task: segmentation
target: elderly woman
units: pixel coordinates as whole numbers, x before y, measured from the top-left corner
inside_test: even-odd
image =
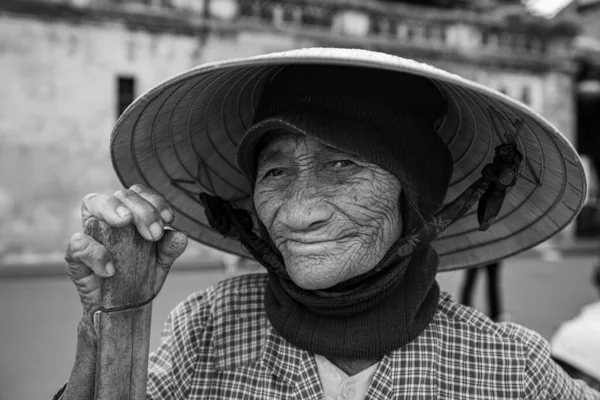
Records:
[[[117,227],[133,223],[144,238],[158,242],[156,292],[160,289],[171,265],[186,247],[187,236],[223,250],[252,257],[269,272],[232,278],[191,296],[169,315],[160,348],[150,357],[148,397],[152,399],[282,398],[315,399],[443,398],[504,399],[596,398],[600,395],[581,382],[572,381],[550,358],[548,345],[539,335],[515,324],[496,324],[475,310],[455,303],[436,283],[436,272],[492,262],[537,244],[564,227],[580,209],[586,186],[578,157],[568,142],[540,117],[506,97],[448,73],[404,59],[365,51],[309,49],[201,67],[167,81],[138,99],[117,122],[111,145],[114,168],[127,188],[112,195],[92,194],[84,198],[82,209],[84,223],[95,216]],[[78,289],[85,312],[79,327],[76,362],[62,399],[93,399],[95,342],[92,314],[99,306],[99,278],[115,274],[108,250],[84,234],[74,235],[67,249],[68,271]]]

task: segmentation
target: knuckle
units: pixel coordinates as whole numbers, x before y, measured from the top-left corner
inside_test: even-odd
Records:
[[[158,211],[153,207],[146,207],[141,214],[141,216],[144,220],[149,221],[155,221],[160,220],[160,215]]]
[[[87,202],[98,195],[98,193],[89,193],[83,197],[83,202]]]
[[[114,196],[118,198],[124,198],[129,196],[130,190],[126,189],[120,189],[114,192]]]
[[[146,200],[155,206],[159,208],[163,207],[165,205],[166,201],[163,196],[159,193],[153,190],[154,189],[147,188],[141,185],[135,185],[131,187],[135,192],[139,194],[139,196]],[[133,189],[135,186],[139,186],[139,188]]]
[[[94,256],[96,252],[95,246],[93,246],[90,242],[86,242],[85,245],[80,248],[78,252],[79,253],[81,258],[90,259],[94,258]]]
[[[82,198],[81,207],[81,209],[82,211],[89,208],[91,200],[98,196],[98,193],[90,193],[86,195]]]
[[[71,236],[70,243],[77,244],[75,243],[80,243],[84,242],[87,238],[87,237],[84,233],[78,232]]]
[[[80,269],[80,264],[67,259],[66,270],[67,275],[74,281],[76,280],[77,273]]]
[[[72,253],[79,250],[84,246],[86,245],[87,241],[87,236],[84,234],[80,232],[73,234],[69,241],[68,240],[67,254],[69,257],[72,256]]]
[[[90,241],[85,241],[79,249],[75,252],[75,256],[80,259],[85,261],[86,263],[90,263],[96,261],[101,261],[106,258],[108,254],[108,250],[103,246],[101,244]]]
[[[139,198],[139,194],[132,190],[128,189],[119,189],[114,193],[114,197],[121,201],[125,201],[128,200],[132,201],[136,201],[136,198]]]
[[[134,184],[128,189],[130,190],[139,193],[147,190],[148,189],[144,186],[140,184]]]

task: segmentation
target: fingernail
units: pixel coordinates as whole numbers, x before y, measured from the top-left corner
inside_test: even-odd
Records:
[[[160,238],[162,234],[163,228],[163,226],[158,222],[156,222],[152,224],[149,229],[151,236],[156,240]]]
[[[126,207],[120,206],[118,208],[117,206],[116,212],[121,218],[125,218],[129,216],[130,214],[130,212]]]
[[[171,222],[173,220],[174,216],[173,212],[169,209],[164,209],[160,214],[162,219],[167,223]]]
[[[115,272],[115,269],[112,261],[110,261],[106,264],[105,269],[105,274],[108,276],[113,276]]]

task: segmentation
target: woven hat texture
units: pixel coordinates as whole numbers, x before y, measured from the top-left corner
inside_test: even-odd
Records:
[[[586,181],[582,165],[576,150],[550,123],[527,107],[500,93],[442,70],[411,60],[382,53],[354,49],[310,48],[202,65],[165,81],[142,95],[123,113],[113,130],[110,149],[114,169],[125,188],[139,182],[163,194],[175,212],[173,227],[186,233],[193,239],[218,249],[243,256],[249,256],[236,240],[224,237],[209,226],[197,194],[207,192],[229,201],[236,207],[252,209],[250,188],[246,178],[236,163],[237,146],[244,134],[254,124],[257,105],[266,84],[288,66],[315,65],[363,68],[395,72],[404,79],[409,75],[430,79],[447,103],[446,114],[437,127],[437,134],[449,149],[454,165],[444,203],[449,203],[480,177],[482,168],[493,160],[495,147],[514,139],[523,156],[517,184],[508,191],[502,208],[494,224],[486,231],[479,231],[475,206],[432,244],[440,256],[440,271],[470,267],[502,259],[537,245],[560,231],[577,215],[585,199]],[[524,125],[515,138],[513,129],[521,119]]]

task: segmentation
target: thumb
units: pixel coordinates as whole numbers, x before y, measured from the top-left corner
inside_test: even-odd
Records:
[[[157,294],[161,289],[164,283],[172,265],[177,258],[183,253],[187,246],[188,240],[187,236],[182,232],[171,230],[165,230],[165,232],[158,244],[156,267],[157,267],[154,293]]]

